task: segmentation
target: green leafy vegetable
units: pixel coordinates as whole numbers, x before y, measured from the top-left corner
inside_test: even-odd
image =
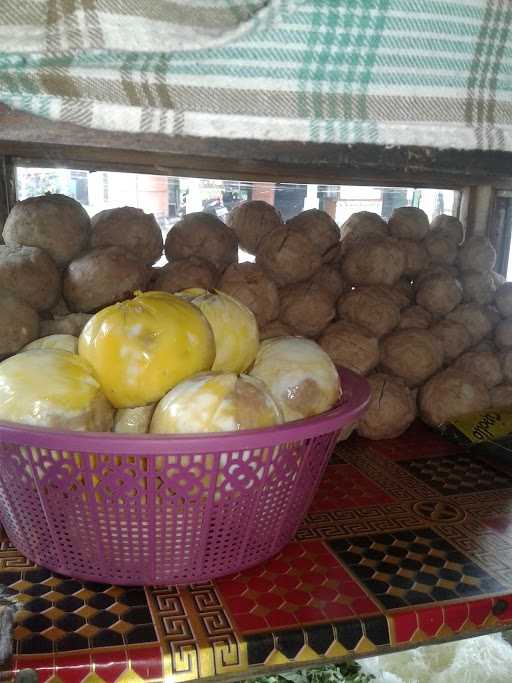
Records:
[[[340,664],[326,665],[322,667],[297,670],[291,671],[269,676],[263,676],[252,679],[252,683],[369,683],[376,678],[372,675],[364,674],[357,663],[344,663]],[[243,683],[251,683],[250,680]]]

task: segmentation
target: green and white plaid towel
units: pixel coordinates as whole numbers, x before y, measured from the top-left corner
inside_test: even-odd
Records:
[[[53,119],[99,129],[211,137],[329,142],[425,145],[441,148],[512,150],[512,0],[27,0],[0,0],[0,101],[12,107]]]

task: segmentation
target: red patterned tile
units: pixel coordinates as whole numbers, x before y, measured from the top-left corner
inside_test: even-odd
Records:
[[[265,618],[254,614],[248,613],[236,615],[236,622],[241,632],[261,631],[268,628],[268,624]]]
[[[512,596],[503,596],[499,598],[493,598],[493,612],[499,620],[504,622],[512,620]]]
[[[409,642],[414,633],[418,627],[418,622],[416,612],[406,612],[404,613],[398,613],[393,615],[394,635],[394,643],[402,643]]]
[[[286,589],[292,589],[299,585],[301,580],[299,575],[293,574],[285,574],[276,576],[275,581],[275,585],[281,588]]]
[[[363,474],[353,465],[346,464],[344,465],[333,465],[329,466],[311,506],[310,512],[317,512],[329,510],[337,510],[387,504],[393,502],[394,498],[390,496],[378,485]]]
[[[454,604],[443,607],[443,611],[445,616],[445,624],[451,628],[454,632],[458,632],[462,627],[467,619],[468,615],[468,605],[464,603]]]
[[[119,676],[128,668],[128,662],[126,650],[122,649],[110,649],[107,652],[98,650],[94,651],[92,655],[92,659],[95,671],[106,683],[114,683]]]
[[[144,647],[129,649],[127,654],[130,662],[131,669],[136,673],[144,680],[158,680],[163,679],[162,653],[159,647]]]
[[[297,624],[297,621],[293,613],[282,610],[273,610],[267,614],[266,619],[270,628],[280,628],[292,626]]]
[[[56,675],[65,683],[81,683],[87,676],[91,669],[91,661],[89,653],[80,653],[68,654],[56,657]]]
[[[245,613],[249,612],[255,607],[255,603],[252,599],[236,596],[238,597],[231,597],[226,600],[228,605],[230,609],[234,614]]]
[[[349,618],[354,616],[353,610],[347,605],[340,604],[333,602],[325,606],[323,610],[327,617],[333,620]]]
[[[263,592],[269,591],[272,587],[272,582],[266,578],[260,577],[256,577],[249,580],[247,585],[252,589],[258,592],[265,593]]]
[[[38,678],[38,683],[45,683],[55,674],[54,660],[53,655],[45,658],[41,657],[35,657],[23,656],[21,657],[14,657],[12,664],[12,669],[14,673],[22,669],[32,669],[37,672]]]
[[[254,571],[241,573],[232,578],[218,581],[216,585],[240,632],[245,633],[266,628],[279,628],[352,618],[361,615],[379,614],[380,610],[321,541],[292,542],[275,558],[264,566],[264,571],[255,576]],[[246,587],[240,592],[240,586]]]
[[[231,578],[222,579],[217,582],[219,588],[225,596],[239,596],[243,594],[247,587],[245,583],[235,580]]]
[[[394,439],[372,442],[371,447],[378,454],[388,459],[396,461],[403,460],[408,460],[439,455],[445,456],[451,454],[461,452],[462,448],[459,446],[450,442],[418,421],[411,426],[404,435],[398,438]]]
[[[295,616],[299,623],[305,624],[317,622],[324,620],[324,614],[321,609],[312,606],[300,607],[295,613]]]
[[[267,592],[269,593],[262,594],[258,596],[258,604],[263,606],[271,610],[279,608],[283,603],[283,597],[272,592]]]
[[[468,612],[470,621],[477,626],[479,626],[483,624],[491,612],[492,610],[492,599],[488,598],[490,599],[479,600],[468,603]]]
[[[284,598],[287,602],[296,605],[302,606],[306,605],[310,602],[311,598],[310,594],[303,592],[299,590],[293,590],[285,593]],[[334,593],[334,597],[336,597],[336,593]]]
[[[434,608],[429,608],[418,611],[418,619],[419,627],[428,637],[434,637],[437,633],[443,624],[443,610],[439,607],[432,607]]]

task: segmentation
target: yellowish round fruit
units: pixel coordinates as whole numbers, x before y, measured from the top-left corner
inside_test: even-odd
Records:
[[[66,351],[76,354],[78,353],[78,338],[75,336],[67,334],[53,334],[55,335],[50,335],[39,338],[30,343],[22,349],[23,352],[35,349],[54,349]]]
[[[339,376],[334,364],[328,355],[316,342],[299,337],[281,337],[265,340],[260,346],[251,375],[263,381],[282,410],[286,422],[309,417],[326,411],[339,399],[341,392]]]
[[[81,431],[110,431],[113,423],[113,410],[106,398],[88,363],[77,355],[62,350],[48,349],[33,349],[9,358],[0,364],[0,419],[24,424],[57,429]]]
[[[79,352],[92,366],[108,399],[117,408],[130,408],[143,406],[157,401],[170,389],[184,379],[196,373],[210,369],[215,357],[215,346],[213,334],[208,322],[198,308],[170,294],[162,292],[146,292],[130,300],[107,307],[92,317],[85,327],[79,339]]]
[[[162,398],[155,410],[150,429],[151,433],[190,433],[225,432],[268,427],[280,424],[283,420],[281,412],[265,385],[258,380],[244,375],[238,376],[234,373],[203,373],[183,381]]]
[[[222,292],[218,291],[211,293],[205,290],[189,289],[178,294],[186,298],[194,305],[198,307],[207,319],[213,330],[216,348],[216,356],[211,370],[219,372],[233,372],[238,374],[244,372],[252,365],[259,347],[259,335],[257,321],[252,311],[236,299]]]

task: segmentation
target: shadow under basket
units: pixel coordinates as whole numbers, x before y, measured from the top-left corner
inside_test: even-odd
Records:
[[[348,370],[340,369],[343,396],[337,405],[322,415],[273,428],[217,434],[172,436],[98,434],[78,432],[61,432],[0,422],[0,518],[11,541],[28,559],[57,573],[95,582],[131,585],[157,585],[199,582],[234,573],[269,559],[291,540],[304,517],[324,471],[340,430],[356,420],[369,402],[370,389],[366,380]]]

